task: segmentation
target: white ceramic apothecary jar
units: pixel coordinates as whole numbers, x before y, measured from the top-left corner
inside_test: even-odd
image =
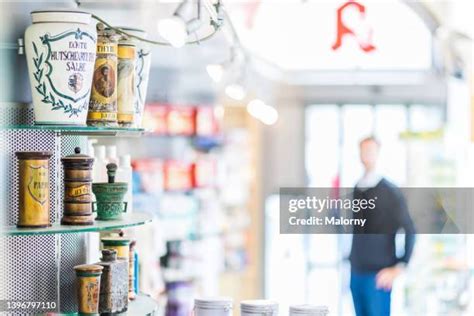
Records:
[[[151,62],[151,49],[149,44],[131,37],[130,40],[134,42],[136,46],[135,73],[135,83],[136,89],[134,99],[134,127],[141,127],[142,125],[143,114],[145,105]],[[143,30],[137,28],[125,27],[120,27],[118,28],[129,34],[143,38],[147,38],[147,33]]]
[[[289,316],[328,316],[329,314],[329,310],[327,306],[304,305],[291,305],[289,309]]]
[[[194,316],[232,316],[232,311],[233,301],[231,298],[223,297],[216,297],[214,298],[196,298],[194,305]]]
[[[86,121],[96,52],[96,42],[97,38],[95,25],[91,25],[91,13],[79,11],[65,11],[45,10],[31,12],[33,24],[26,29],[25,36],[25,48],[33,100],[35,119],[35,124],[85,125]]]
[[[241,302],[240,306],[241,310],[241,316],[278,316],[278,303],[274,301],[266,300],[246,300]]]

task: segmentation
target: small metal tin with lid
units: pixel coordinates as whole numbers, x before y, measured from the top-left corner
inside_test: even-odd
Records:
[[[99,301],[99,311],[101,314],[106,314],[119,313],[127,311],[128,305],[128,262],[124,259],[117,259],[117,251],[114,249],[102,249],[102,255],[101,262],[96,264],[103,266],[103,269],[101,277]]]
[[[209,298],[196,298],[194,302],[194,316],[231,316],[232,314],[233,301],[232,298],[224,297],[213,297]]]
[[[62,158],[61,161],[63,166],[64,176],[64,208],[62,222],[63,224],[76,225],[88,225],[93,223],[92,212],[92,192],[91,188],[92,184],[92,170],[94,158],[81,153],[81,149],[76,146],[74,154]]]
[[[106,29],[104,25],[100,23],[97,26],[97,51],[92,82],[91,95],[89,103],[89,109],[87,117],[87,124],[93,126],[98,126],[117,127],[117,88],[118,70],[117,66],[118,62],[117,56],[118,46],[118,41],[120,37],[114,30]]]
[[[325,316],[329,315],[329,310],[327,306],[320,306],[314,305],[304,304],[302,305],[294,305],[290,306],[289,311],[289,316]]]
[[[99,308],[99,301],[100,283],[103,267],[100,265],[83,264],[74,267],[78,281],[77,284],[79,315],[99,315],[98,306]]]
[[[122,237],[102,237],[101,240],[103,247],[103,249],[115,249],[117,252],[117,258],[129,260],[129,255],[130,251],[129,247],[130,243],[130,239],[129,239]]]
[[[19,160],[19,211],[17,227],[45,227],[50,226],[49,191],[49,159],[52,155],[52,152],[15,152],[16,155]]]
[[[257,315],[262,316],[274,316],[278,315],[278,303],[274,301],[268,300],[246,300],[241,302],[241,316],[255,316]]]
[[[123,39],[119,41],[118,48],[118,79],[117,94],[118,92],[117,102],[118,112],[117,119],[119,126],[126,127],[131,127],[134,123],[134,104],[136,91],[135,82],[135,69],[136,47],[134,42],[127,39]]]

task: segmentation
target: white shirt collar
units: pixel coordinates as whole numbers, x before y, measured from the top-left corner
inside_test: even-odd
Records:
[[[382,180],[382,176],[378,173],[376,171],[372,171],[367,173],[360,179],[356,185],[357,188],[362,189],[367,189],[375,187]]]

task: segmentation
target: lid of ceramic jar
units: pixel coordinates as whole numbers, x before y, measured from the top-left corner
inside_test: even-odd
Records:
[[[233,302],[232,298],[226,297],[208,297],[206,298],[196,298],[194,303],[195,307],[196,308],[208,310],[224,310],[228,311],[232,309],[233,303]]]
[[[278,310],[278,303],[274,301],[266,300],[246,300],[241,302],[241,311],[243,312],[261,314],[272,314],[277,312]]]
[[[19,158],[17,159],[25,160],[29,159],[42,160],[46,160],[51,157],[53,153],[49,151],[39,151],[37,152],[30,151],[26,152],[15,152],[15,155]]]
[[[31,12],[32,23],[54,22],[90,24],[91,20],[91,13],[83,11],[77,10],[69,10],[66,9],[62,10],[36,10]]]
[[[103,269],[104,268],[100,265],[88,264],[84,264],[80,265],[74,266],[74,270],[75,270],[77,275],[80,276],[96,276],[101,274]]]
[[[93,165],[94,158],[84,154],[81,154],[81,148],[79,147],[75,147],[74,152],[75,150],[75,154],[74,154],[61,158],[61,160],[65,168],[72,167],[85,167],[92,168],[92,163]]]
[[[329,310],[327,306],[319,306],[313,305],[306,304],[302,305],[294,305],[289,307],[290,315],[305,315],[320,316],[324,316],[328,314]]]
[[[103,237],[105,238],[101,238],[101,242],[103,243],[104,247],[111,246],[128,246],[130,243],[130,239],[125,238],[121,237]]]

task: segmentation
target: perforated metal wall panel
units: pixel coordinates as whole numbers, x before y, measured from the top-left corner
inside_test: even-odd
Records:
[[[73,266],[86,262],[85,234],[64,234],[62,235],[16,236],[0,236],[0,281],[2,285],[0,289],[0,300],[9,300],[51,302],[56,302],[61,312],[77,312],[75,285],[75,277]],[[60,160],[62,156],[72,154],[76,146],[86,149],[88,138],[75,136],[61,136],[55,131],[19,130],[6,129],[0,131],[0,147],[2,158],[0,189],[2,201],[1,206],[3,211],[0,221],[1,226],[16,225],[18,217],[18,162],[14,152],[21,151],[52,151],[53,155],[50,160],[50,219],[51,223],[60,221],[62,213],[63,185],[63,174]],[[33,114],[31,108],[19,104],[16,108],[10,105],[1,107],[2,116],[0,125],[33,124]],[[23,312],[11,315],[26,315]]]

